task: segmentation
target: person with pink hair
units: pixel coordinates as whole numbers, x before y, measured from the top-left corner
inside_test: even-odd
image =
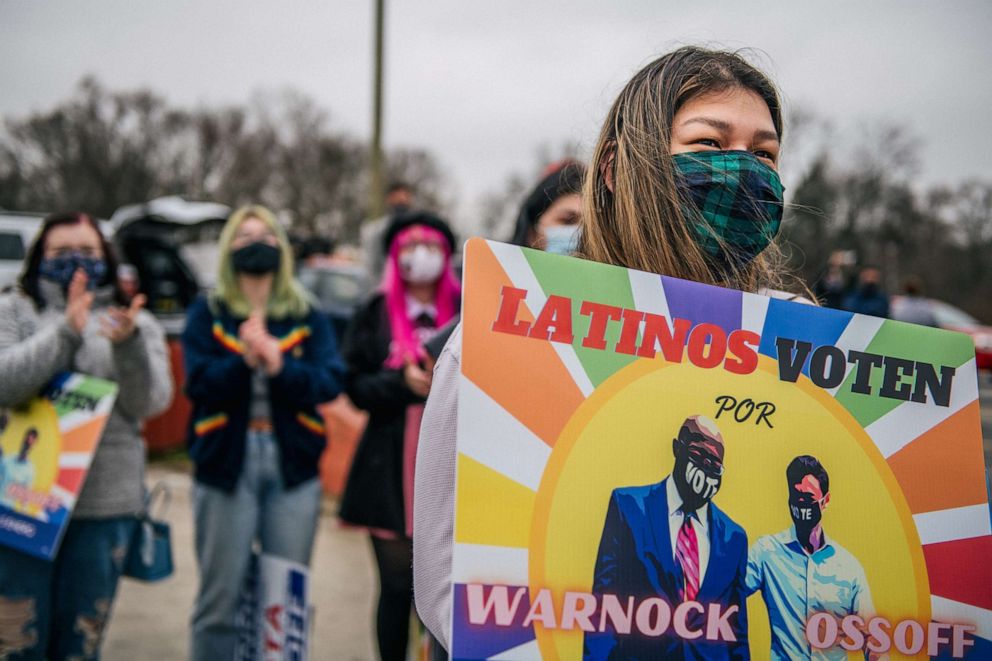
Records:
[[[421,418],[432,377],[423,343],[459,312],[460,286],[451,264],[456,241],[446,222],[430,213],[417,211],[399,215],[386,230],[383,243],[386,262],[381,285],[371,299],[356,314],[343,339],[342,350],[347,366],[344,389],[355,405],[369,412],[369,419],[354,458],[339,513],[343,522],[368,528],[378,568],[380,591],[376,615],[377,643],[382,660],[406,659],[412,598],[412,506],[414,463]]]

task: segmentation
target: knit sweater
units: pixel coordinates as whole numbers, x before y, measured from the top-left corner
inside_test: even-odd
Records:
[[[139,312],[135,334],[117,345],[99,334],[101,316],[112,303],[110,290],[98,291],[89,319],[80,335],[65,320],[65,300],[59,288],[45,286],[42,291],[48,306],[39,311],[29,297],[17,292],[0,296],[0,408],[16,408],[39,394],[57,372],[74,371],[116,382],[120,389],[73,513],[75,518],[105,518],[135,514],[142,510],[145,451],[141,435],[141,421],[166,409],[172,400],[173,385],[163,331],[152,315],[144,311]]]

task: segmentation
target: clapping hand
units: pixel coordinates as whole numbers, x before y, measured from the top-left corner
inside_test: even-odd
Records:
[[[243,358],[245,362],[250,368],[254,369],[258,367],[260,363],[260,359],[255,346],[259,334],[258,325],[259,316],[253,313],[248,319],[240,324],[238,331],[239,338],[244,346]]]
[[[99,333],[115,344],[119,344],[132,336],[137,328],[137,317],[147,300],[143,294],[138,294],[132,298],[130,304],[127,308],[119,307],[110,308],[100,320],[101,328]]]
[[[263,313],[255,310],[239,328],[239,337],[245,345],[245,362],[252,368],[261,366],[269,376],[274,376],[282,370],[283,364],[283,357],[282,350],[277,339],[267,332]]]
[[[93,292],[87,290],[87,277],[83,269],[76,269],[67,291],[67,301],[65,315],[67,321],[72,329],[81,334],[87,323],[94,298]]]

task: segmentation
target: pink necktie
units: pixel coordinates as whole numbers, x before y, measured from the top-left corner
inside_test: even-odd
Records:
[[[676,556],[682,568],[684,577],[684,586],[683,601],[695,601],[699,590],[699,559],[698,546],[696,534],[691,522],[691,518],[687,513],[678,532],[677,541]]]

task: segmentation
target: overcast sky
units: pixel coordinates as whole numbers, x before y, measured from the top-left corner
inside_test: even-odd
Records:
[[[610,103],[631,74],[655,56],[685,43],[755,48],[755,62],[770,74],[782,90],[787,108],[803,107],[836,124],[838,143],[854,140],[856,123],[885,120],[907,125],[920,141],[921,183],[956,182],[968,177],[992,178],[992,3],[980,0],[949,3],[906,1],[763,2],[637,1],[546,1],[387,0],[385,146],[422,146],[434,152],[450,181],[462,215],[470,215],[480,194],[499,189],[509,172],[531,172],[539,144],[575,143],[588,150]],[[372,2],[221,0],[0,0],[0,115],[15,116],[49,108],[72,93],[81,76],[94,74],[112,90],[148,86],[178,105],[245,103],[254,91],[295,88],[311,96],[330,112],[332,127],[363,137],[371,134]]]

